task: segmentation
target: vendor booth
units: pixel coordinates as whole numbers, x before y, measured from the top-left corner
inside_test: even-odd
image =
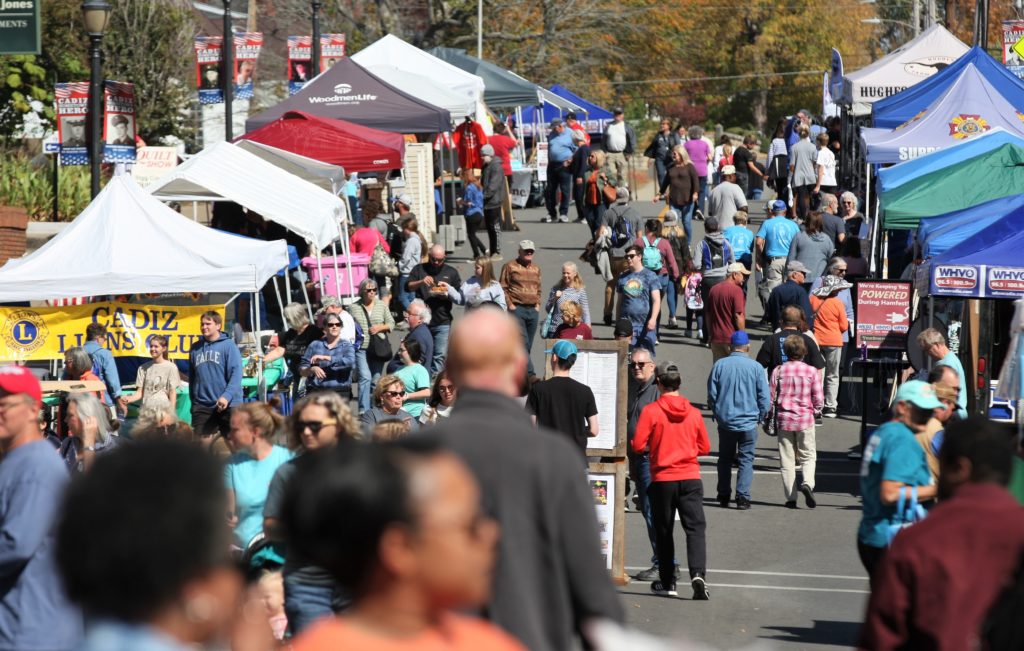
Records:
[[[402,168],[406,140],[399,134],[370,128],[342,120],[315,116],[303,111],[289,111],[280,118],[264,126],[245,134],[235,141],[236,145],[262,157],[257,148],[272,147],[344,168],[346,174],[374,171],[385,171]]]
[[[463,49],[436,47],[428,50],[428,53],[462,70],[480,77],[485,85],[484,100],[489,107],[504,107],[533,106],[542,104],[538,86],[490,62],[471,56]]]
[[[248,140],[240,140],[233,143],[238,147],[287,172],[301,179],[333,194],[337,194],[339,189],[343,187],[346,181],[346,172],[343,167],[312,159],[293,152]]]
[[[246,132],[253,131],[281,117],[290,111],[300,110],[317,116],[344,120],[372,128],[399,133],[438,133],[450,130],[451,116],[448,110],[435,106],[391,85],[367,70],[347,56],[307,83],[297,94],[246,120]]]
[[[1024,208],[1024,194],[1000,198],[943,215],[922,219],[917,231],[917,240],[920,251],[920,257],[926,259],[941,255],[964,242],[993,224],[1008,220],[1024,231],[1024,213],[1019,209]]]
[[[564,87],[556,84],[549,89],[550,93],[575,104],[581,108],[582,112],[577,111],[577,118],[589,134],[601,134],[613,117],[610,111],[576,95]],[[523,128],[524,135],[533,135],[534,124],[538,123],[546,126],[551,119],[564,117],[566,111],[558,106],[546,102],[542,108],[526,107],[522,110]]]

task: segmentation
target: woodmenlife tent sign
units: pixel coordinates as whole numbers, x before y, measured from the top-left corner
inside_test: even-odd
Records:
[[[39,54],[41,41],[40,32],[40,5],[43,0],[0,0],[0,55],[25,54]]]

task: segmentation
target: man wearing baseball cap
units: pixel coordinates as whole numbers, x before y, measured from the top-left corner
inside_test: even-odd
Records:
[[[550,123],[550,132],[548,138],[548,154],[546,200],[547,215],[541,221],[548,223],[558,220],[566,223],[570,200],[572,197],[572,174],[569,167],[574,153],[578,148],[571,135],[560,118],[553,118]]]
[[[770,390],[763,367],[749,357],[749,335],[740,329],[731,335],[729,356],[715,362],[707,381],[708,405],[718,426],[719,442],[717,500],[724,509],[729,505],[731,494],[731,471],[734,459],[738,461],[735,501],[737,510],[750,509],[754,454],[758,434],[757,425],[764,420],[770,407]]]
[[[786,215],[788,208],[784,201],[776,200],[770,203],[770,217],[761,226],[756,235],[755,242],[756,253],[755,257],[756,269],[762,273],[762,279],[758,285],[758,292],[762,305],[766,306],[772,290],[784,281],[786,261],[792,240],[799,231],[799,226],[794,220],[788,219]]]
[[[66,650],[76,647],[82,631],[81,614],[68,603],[57,569],[54,554],[54,531],[63,489],[69,480],[66,468],[51,444],[43,438],[38,423],[41,395],[40,383],[29,370],[18,366],[0,366],[0,450],[3,460],[0,464],[0,583],[4,586],[0,593],[0,650]]]
[[[748,206],[744,191],[736,182],[737,175],[735,167],[731,165],[723,166],[721,177],[722,181],[711,191],[708,202],[708,215],[718,218],[720,227],[723,231],[734,225],[733,219],[736,213],[741,210],[747,210]]]
[[[781,327],[783,308],[789,305],[795,305],[801,308],[810,328],[813,329],[814,323],[814,317],[808,294],[803,285],[807,280],[809,269],[801,262],[795,260],[785,265],[787,280],[773,289],[768,298],[765,310],[765,315],[773,330]]]
[[[648,489],[656,541],[659,576],[650,586],[654,595],[677,596],[674,563],[674,542],[673,537],[674,515],[678,511],[687,540],[687,560],[694,600],[708,600],[706,573],[707,569],[705,536],[706,522],[703,510],[703,488],[698,457],[709,452],[710,444],[701,413],[679,391],[681,380],[679,366],[673,362],[662,362],[656,369],[655,376],[660,395],[657,401],[646,406],[641,412],[632,441],[632,450],[639,455],[649,451],[651,483]]]
[[[586,457],[587,439],[599,435],[596,400],[590,387],[570,377],[570,370],[577,360],[578,349],[571,340],[558,340],[546,353],[550,354],[550,365],[552,377],[533,386],[526,403],[535,424],[566,434]]]
[[[900,385],[891,408],[891,420],[875,430],[864,448],[861,470],[862,519],[857,533],[857,546],[861,561],[872,580],[877,566],[883,557],[890,542],[889,534],[891,527],[901,522],[896,507],[902,493],[903,499],[909,501],[915,492],[918,502],[936,497],[937,491],[932,479],[923,450],[914,435],[924,431],[935,410],[943,407],[932,385],[918,380],[911,380]]]
[[[519,244],[518,256],[504,265],[500,273],[499,281],[505,293],[507,311],[519,322],[524,346],[526,350],[529,377],[535,375],[531,357],[532,347],[538,324],[541,298],[542,277],[540,267],[533,262],[535,246],[532,240],[522,240]]]
[[[745,314],[746,300],[742,288],[745,279],[750,273],[741,262],[733,262],[726,267],[726,275],[723,281],[713,286],[709,292],[704,311],[705,326],[713,355],[713,363],[730,355],[731,336],[736,332],[744,330],[746,325]]]

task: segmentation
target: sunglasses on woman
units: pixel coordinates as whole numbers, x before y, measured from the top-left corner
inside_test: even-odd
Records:
[[[314,435],[319,433],[323,427],[332,426],[337,424],[337,420],[331,419],[330,420],[318,421],[296,421],[296,427],[299,432],[303,432],[308,428]]]
[[[404,397],[407,393],[404,391],[386,391],[382,393],[384,396],[393,398],[398,397]]]

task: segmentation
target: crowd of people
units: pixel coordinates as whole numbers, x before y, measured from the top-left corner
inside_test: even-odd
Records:
[[[132,391],[120,379],[102,326],[89,326],[84,345],[67,351],[64,377],[104,387],[64,396],[51,432],[38,379],[25,366],[0,366],[0,602],[0,650],[171,650],[220,645],[244,651],[273,649],[286,639],[296,649],[532,649],[606,648],[608,629],[621,631],[626,617],[606,567],[587,469],[589,440],[599,436],[601,405],[591,387],[571,377],[584,343],[597,337],[582,265],[565,260],[556,279],[544,279],[533,240],[521,239],[514,257],[502,258],[498,236],[507,172],[491,144],[481,147],[482,173],[463,169],[471,274],[465,280],[441,244],[429,245],[407,195],[396,196],[392,216],[374,199],[362,201],[363,224],[350,232],[352,250],[377,257],[350,305],[325,294],[316,313],[299,302],[283,306],[284,329],[260,344],[264,365],[283,360],[277,398],[262,402],[242,390],[243,358],[217,310],[203,314],[186,373],[168,358],[167,339],[154,335]],[[546,222],[567,222],[572,201],[588,231],[583,261],[600,279],[601,321],[629,349],[625,409],[628,473],[650,543],[652,565],[635,575],[657,596],[678,597],[678,581],[688,580],[694,601],[711,599],[701,459],[713,449],[698,398],[681,391],[691,369],[658,353],[663,329],[680,330],[682,302],[686,333],[711,359],[705,405],[718,436],[716,501],[720,508],[752,509],[755,451],[761,430],[776,441],[784,507],[816,509],[816,431],[840,412],[839,387],[854,327],[850,277],[867,274],[860,248],[865,223],[853,193],[840,193],[828,133],[818,133],[814,149],[809,112],[780,125],[762,165],[754,136],[709,143],[701,128],[662,124],[645,153],[654,160],[662,216],[644,219],[626,186],[637,137],[618,109],[599,146],[572,120],[551,123]],[[1020,565],[1024,536],[1019,504],[1003,487],[1024,480],[1012,433],[967,414],[965,372],[939,330],[927,329],[915,341],[933,368],[900,384],[886,422],[872,433],[864,449],[860,477],[863,511],[855,545],[872,585],[862,648],[969,648],[987,617],[994,635],[1012,635],[990,609]],[[768,182],[777,191],[762,224],[751,229],[751,208]],[[677,516],[686,537],[686,580],[672,537]],[[552,343],[544,369],[533,366],[536,335]],[[191,425],[179,421],[176,402],[187,385]],[[747,308],[750,276],[763,317],[755,324]],[[120,421],[135,402],[140,415],[127,432]],[[752,358],[752,331],[761,328],[764,342]],[[693,237],[694,220],[704,222],[700,240]],[[471,231],[487,229],[488,247]],[[931,509],[922,523],[916,505]]]

